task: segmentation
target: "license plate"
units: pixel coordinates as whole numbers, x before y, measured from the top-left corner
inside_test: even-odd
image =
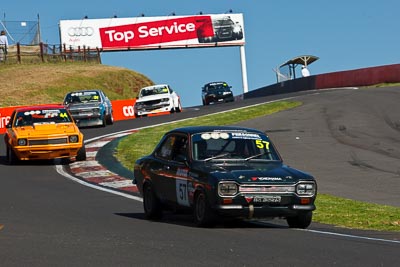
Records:
[[[253,203],[280,203],[281,201],[281,196],[255,196],[253,199]]]

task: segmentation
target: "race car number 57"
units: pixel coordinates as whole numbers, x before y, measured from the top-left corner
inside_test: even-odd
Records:
[[[188,191],[187,180],[180,179],[176,179],[176,192],[177,202],[181,205],[185,206],[189,206]]]

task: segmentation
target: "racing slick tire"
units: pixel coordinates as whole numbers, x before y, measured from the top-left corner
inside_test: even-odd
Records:
[[[107,117],[106,122],[108,125],[112,125],[114,122],[113,113],[111,112]]]
[[[163,212],[161,203],[155,194],[151,184],[148,183],[144,185],[143,194],[143,205],[145,216],[146,219],[153,220],[158,220],[162,218]]]
[[[102,118],[102,122],[101,126],[104,127],[107,125],[107,120],[106,115],[107,114],[103,113]]]
[[[84,144],[78,151],[76,158],[77,161],[82,161],[86,160],[86,150]]]
[[[310,211],[306,212],[302,212],[297,215],[298,216],[291,217],[287,217],[286,219],[288,224],[290,228],[298,228],[305,229],[311,224],[312,220],[312,212]]]
[[[13,150],[10,146],[7,146],[6,157],[6,161],[8,165],[12,165],[17,163],[18,159]]]
[[[194,207],[194,219],[196,226],[201,227],[210,227],[214,225],[216,221],[216,216],[215,212],[211,207],[207,199],[207,198],[206,194],[202,191],[198,191],[195,196]]]
[[[180,101],[178,101],[178,105],[179,106],[175,107],[175,112],[179,113],[180,112],[182,111],[182,106]]]

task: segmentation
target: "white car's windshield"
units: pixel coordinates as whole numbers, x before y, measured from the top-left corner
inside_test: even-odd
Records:
[[[163,86],[161,87],[156,87],[146,88],[142,89],[139,96],[142,97],[154,95],[163,94],[169,93],[169,90],[167,86]]]

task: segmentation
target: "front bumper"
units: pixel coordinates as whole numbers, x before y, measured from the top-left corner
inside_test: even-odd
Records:
[[[295,216],[303,212],[314,211],[316,208],[314,204],[306,205],[299,205],[295,204],[286,206],[278,206],[262,205],[262,206],[250,204],[245,206],[243,205],[218,205],[213,208],[220,214],[224,216],[230,217],[251,219],[252,218],[265,218],[282,217],[286,217]]]
[[[15,154],[19,160],[46,160],[60,158],[69,158],[77,156],[79,150],[84,145],[81,143],[77,143],[75,144],[66,145],[58,146],[22,146],[14,147],[13,150]]]
[[[99,126],[103,125],[103,119],[100,117],[89,117],[91,118],[86,117],[85,118],[77,119],[74,118],[78,127],[84,127],[95,126]]]
[[[167,112],[171,112],[173,108],[173,106],[172,101],[171,101],[167,103],[149,104],[141,104],[140,106],[136,105],[134,108],[134,112],[139,116],[143,116],[144,115],[160,113]]]
[[[234,98],[232,94],[228,95],[211,95],[206,97],[206,102],[209,103],[229,102],[233,102],[234,100]]]

